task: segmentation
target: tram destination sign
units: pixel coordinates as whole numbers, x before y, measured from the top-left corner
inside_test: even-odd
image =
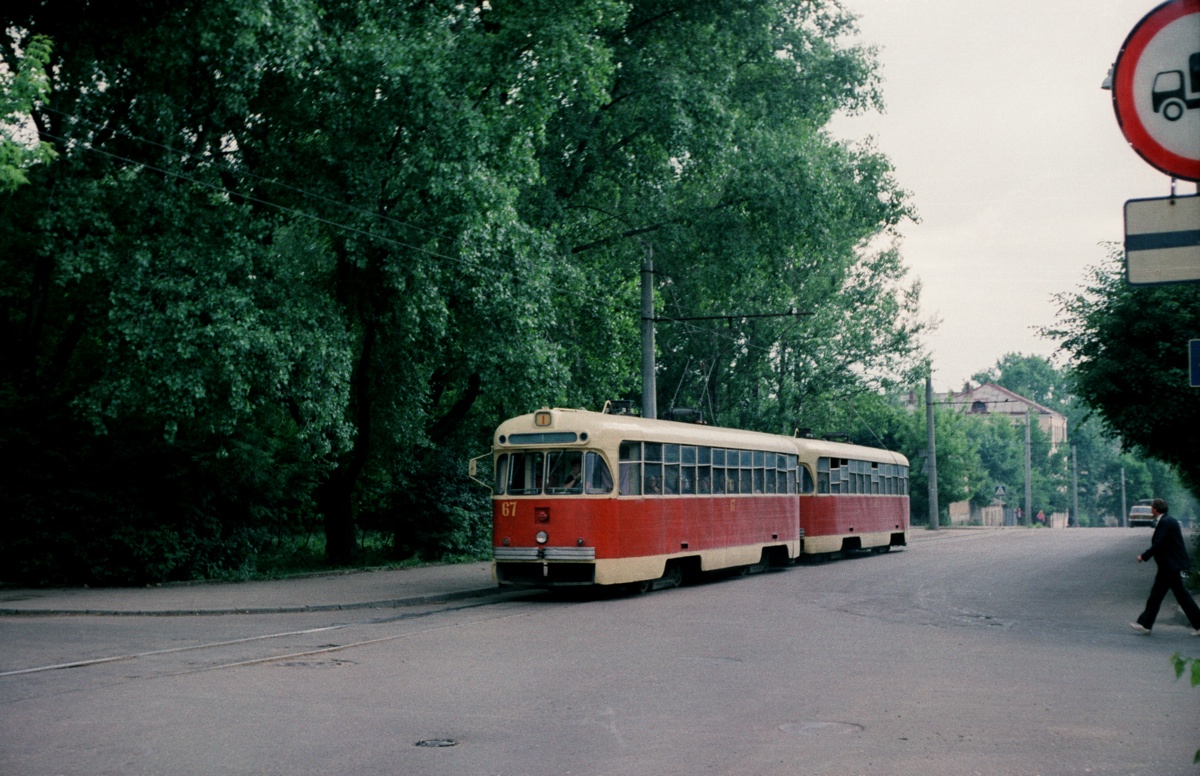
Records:
[[[1200,0],[1171,0],[1154,8],[1132,30],[1120,50],[1112,74],[1112,96],[1115,113],[1122,132],[1135,151],[1151,165],[1170,176],[1200,182]]]
[[[1148,285],[1200,281],[1200,195],[1128,200],[1125,204],[1125,234],[1126,278],[1129,285]]]

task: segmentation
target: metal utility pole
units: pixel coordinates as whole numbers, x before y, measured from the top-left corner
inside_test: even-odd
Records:
[[[1027,409],[1025,435],[1025,500],[1023,524],[1031,524],[1032,494],[1031,467],[1031,438],[1032,408]]]
[[[1127,519],[1128,513],[1126,498],[1126,489],[1125,470],[1123,466],[1121,468],[1121,513],[1118,518],[1118,526],[1128,527]]]
[[[932,371],[931,364],[926,380],[927,455],[927,462],[926,469],[928,477],[929,509],[929,529],[938,530],[940,521],[937,488],[936,447],[933,402]]]
[[[655,354],[654,278],[652,246],[647,246],[641,272],[642,363],[642,417],[653,419],[657,417],[656,400]]]
[[[1072,445],[1072,492],[1073,498],[1072,515],[1075,527],[1080,525],[1079,514],[1078,489],[1078,474],[1077,451],[1077,446]],[[1069,521],[1068,526],[1071,526]]]

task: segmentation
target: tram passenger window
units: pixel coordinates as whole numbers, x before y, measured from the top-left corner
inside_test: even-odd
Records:
[[[680,481],[680,493],[687,495],[692,495],[696,493],[697,486],[696,473],[696,466],[686,465],[681,466]]]
[[[644,459],[647,461],[663,461],[663,444],[647,442],[644,445]]]
[[[722,466],[712,466],[712,476],[711,489],[713,494],[721,494],[725,493],[726,477],[726,469]]]
[[[723,467],[726,465],[726,451],[723,449],[715,448],[711,450],[712,462],[713,465]]]
[[[495,495],[502,495],[507,482],[508,454],[502,454],[498,459],[496,463],[494,490]]]
[[[739,484],[738,492],[742,494],[751,494],[753,491],[753,476],[754,470],[751,468],[745,468],[740,471],[738,484]]]
[[[765,470],[765,481],[764,490],[766,493],[773,494],[777,492],[777,485],[776,470],[773,468],[769,468]]]
[[[621,495],[640,495],[642,491],[641,465],[642,453],[642,442],[621,441],[619,452],[619,491]]]
[[[871,493],[877,495],[883,492],[887,492],[881,490],[881,477],[878,464],[872,464],[872,470],[870,475],[871,479]]]
[[[676,444],[663,444],[663,459],[665,463],[679,463],[681,459],[681,453],[680,446]]]
[[[753,469],[753,492],[756,494],[761,494],[765,493],[764,470],[760,468]]]
[[[703,464],[697,467],[697,492],[702,495],[709,495],[712,491],[712,470],[711,465]]]
[[[817,467],[817,492],[820,494],[826,494],[830,493],[830,459],[826,457],[819,457]]]
[[[680,448],[681,458],[681,463],[688,465],[695,464],[697,461],[697,448],[693,446],[684,446]]]
[[[787,455],[787,469],[788,481],[787,492],[794,495],[797,491],[797,473],[798,457],[795,455]],[[810,485],[812,481],[811,473],[804,467],[805,474],[808,478]],[[811,488],[802,492],[812,492]]]
[[[765,466],[767,454],[762,451],[753,451],[753,466],[756,468],[761,468]]]
[[[594,452],[588,452],[586,458],[586,492],[590,494],[604,494],[611,493],[613,484],[609,468],[604,459],[598,454]]]
[[[669,495],[678,495],[680,492],[680,468],[679,464],[666,464],[663,468],[664,475],[663,480],[664,485],[663,489],[663,493]]]
[[[753,452],[744,450],[740,452],[740,465],[742,469],[749,469],[753,468]]]
[[[645,463],[645,495],[661,495],[663,491],[662,487],[663,481],[663,468],[661,463]]]
[[[697,450],[697,463],[701,465],[710,465],[712,462],[712,452],[711,448],[705,447],[699,447]]]

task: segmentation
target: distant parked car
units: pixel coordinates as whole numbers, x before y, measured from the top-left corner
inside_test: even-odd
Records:
[[[1139,500],[1130,510],[1128,517],[1127,524],[1130,528],[1139,525],[1153,526],[1154,518],[1151,508],[1152,499]]]

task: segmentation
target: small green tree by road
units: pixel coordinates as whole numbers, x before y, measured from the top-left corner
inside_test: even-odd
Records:
[[[1187,341],[1200,333],[1200,288],[1193,284],[1135,287],[1125,283],[1122,251],[1114,246],[1106,262],[1091,269],[1086,286],[1078,292],[1058,294],[1059,321],[1042,332],[1058,342],[1068,361],[1073,393],[1097,415],[1109,433],[1119,438],[1126,448],[1136,447],[1174,467],[1193,494],[1200,492],[1200,460],[1194,453],[1200,446],[1200,392],[1188,386]]]

